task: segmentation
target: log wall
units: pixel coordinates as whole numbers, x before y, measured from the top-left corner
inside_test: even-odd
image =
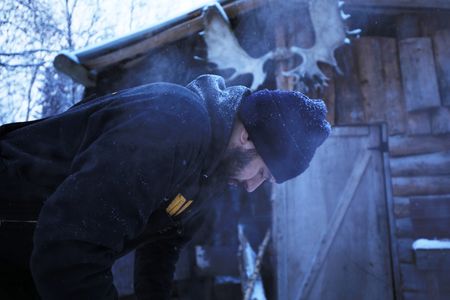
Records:
[[[345,73],[341,76],[334,74],[332,87],[325,90],[323,96],[332,94],[335,116],[334,120],[336,125],[385,122],[388,126],[389,134],[390,168],[392,179],[392,191],[394,199],[395,245],[398,255],[394,262],[400,274],[400,290],[397,294],[398,298],[409,299],[450,299],[450,291],[448,284],[450,277],[447,272],[440,270],[421,270],[417,266],[412,244],[418,238],[437,239],[450,239],[450,23],[444,24],[427,20],[419,14],[396,16],[396,31],[394,36],[375,35],[362,37],[349,46],[345,46],[337,51],[338,62]]]
[[[329,78],[328,86],[321,90],[308,90],[308,97],[324,99],[328,107],[328,120],[335,125],[386,123],[389,135],[389,144],[391,183],[394,206],[393,245],[396,255],[393,260],[396,283],[396,295],[398,299],[450,299],[450,291],[445,282],[450,282],[450,275],[442,270],[422,270],[417,267],[415,254],[411,246],[415,240],[421,238],[450,239],[450,23],[427,13],[416,12],[406,13],[391,14],[385,19],[370,14],[362,27],[366,35],[336,50],[336,57],[343,74],[338,74],[326,66],[320,66]],[[293,89],[304,90],[303,86],[296,84]],[[303,40],[297,37],[293,40]]]

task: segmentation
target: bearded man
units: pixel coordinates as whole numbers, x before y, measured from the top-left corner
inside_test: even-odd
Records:
[[[313,101],[298,92],[264,90],[252,93],[244,86],[226,87],[222,77],[204,74],[185,87],[168,83],[155,83],[118,92],[89,101],[83,101],[61,114],[37,121],[9,124],[0,127],[0,221],[0,255],[1,273],[0,296],[14,298],[14,288],[30,271],[41,299],[117,299],[117,293],[113,284],[111,268],[116,259],[136,248],[135,291],[138,299],[168,299],[174,268],[180,249],[199,227],[209,200],[229,184],[241,186],[249,192],[253,191],[265,181],[281,183],[300,174],[308,167],[316,149],[329,135],[331,125],[325,120],[326,110],[323,101]],[[18,220],[36,222],[36,227],[26,232],[14,227]],[[27,217],[20,216],[26,210]]]

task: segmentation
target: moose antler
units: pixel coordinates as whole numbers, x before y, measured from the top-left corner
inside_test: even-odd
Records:
[[[299,78],[306,77],[317,80],[319,86],[322,84],[326,85],[328,79],[325,75],[319,68],[317,63],[320,61],[328,64],[334,67],[337,72],[341,73],[334,56],[335,49],[346,43],[351,43],[346,34],[359,34],[362,30],[346,31],[343,21],[351,17],[342,11],[343,1],[329,0],[309,0],[308,6],[316,40],[315,44],[310,48],[302,48],[294,46],[289,50],[302,57],[302,63],[294,68],[282,74]]]
[[[248,55],[239,43],[231,28],[230,23],[226,15],[221,6],[216,3],[205,7],[203,11],[203,17],[205,28],[203,35],[207,48],[207,60],[217,65],[221,69],[234,69],[233,75],[226,79],[231,80],[242,74],[251,73],[253,76],[253,81],[250,88],[254,90],[263,83],[266,77],[266,73],[263,69],[265,62],[274,56],[272,51],[258,58],[254,58]]]
[[[351,43],[346,34],[360,35],[361,30],[346,31],[343,21],[350,17],[342,11],[343,1],[329,0],[308,0],[308,6],[314,31],[316,43],[310,48],[302,48],[295,46],[288,49],[278,48],[258,58],[251,57],[242,48],[232,30],[226,14],[218,3],[205,7],[203,11],[203,17],[205,29],[202,33],[207,47],[207,60],[217,65],[218,69],[233,69],[233,74],[226,79],[230,80],[240,75],[249,73],[253,75],[253,81],[250,88],[254,90],[262,84],[267,76],[263,68],[264,64],[270,59],[285,59],[289,57],[288,52],[300,55],[303,61],[297,66],[290,70],[283,72],[283,75],[298,78],[311,78],[318,86],[326,85],[328,79],[318,67],[318,61],[332,65],[340,73],[334,55],[334,50],[345,43]]]

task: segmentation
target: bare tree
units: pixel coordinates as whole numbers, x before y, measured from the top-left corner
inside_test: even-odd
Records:
[[[72,50],[80,48],[111,35],[112,31],[98,25],[101,20],[100,0],[83,1],[83,5],[77,0],[5,0],[0,3],[0,75],[1,84],[0,93],[0,123],[22,120],[27,120],[60,112],[72,105],[81,97],[82,87],[62,75],[58,75],[53,68],[52,61],[55,55],[62,50]]]
[[[19,118],[29,119],[34,107],[34,105],[32,97],[38,75],[45,67],[45,61],[43,57],[56,53],[57,49],[53,49],[46,41],[53,35],[52,29],[55,25],[51,23],[51,17],[49,7],[44,3],[37,1],[15,0],[17,1],[7,0],[0,3],[0,40],[0,76],[2,84],[0,91],[1,102],[0,109],[9,113],[0,114],[1,122],[11,121]],[[21,105],[24,99],[26,99],[25,105]]]
[[[159,0],[112,0],[106,1],[90,0],[3,0],[0,3],[0,124],[15,121],[27,120],[58,113],[66,109],[80,99],[83,88],[62,74],[57,74],[52,65],[53,58],[61,50],[71,51],[95,44],[118,33],[123,34],[165,18],[170,11],[172,5],[165,5]]]

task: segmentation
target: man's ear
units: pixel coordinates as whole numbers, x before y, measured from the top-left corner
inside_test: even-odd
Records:
[[[239,147],[245,149],[254,149],[254,145],[253,145],[252,141],[250,141],[248,132],[247,131],[242,123],[239,119],[236,119],[233,128],[229,143],[227,147],[230,149],[235,147]]]
[[[239,142],[241,146],[245,149],[249,150],[250,149],[255,149],[255,147],[252,141],[250,140],[249,135],[247,131],[243,125],[241,131],[239,134]]]
[[[249,136],[247,131],[243,125],[242,125],[240,129],[241,129],[239,135],[239,143],[243,146],[247,143],[249,142]]]

